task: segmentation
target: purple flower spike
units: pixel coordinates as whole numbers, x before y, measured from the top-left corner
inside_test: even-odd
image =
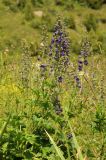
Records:
[[[67,38],[67,34],[66,34],[64,29],[62,25],[62,23],[60,19],[58,19],[54,29],[54,31],[53,38],[52,36],[50,47],[51,45],[50,52],[52,52],[52,54],[50,58],[51,58],[50,61],[51,68],[53,66],[55,78],[57,82],[61,83],[63,80],[63,78],[59,75],[64,75],[68,69],[69,63],[69,39]]]

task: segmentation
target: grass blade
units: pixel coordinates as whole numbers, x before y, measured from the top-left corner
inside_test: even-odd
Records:
[[[65,159],[60,149],[56,144],[53,139],[45,129],[45,131],[46,133],[54,147],[58,155],[61,159],[61,160],[65,160]]]
[[[1,139],[5,131],[8,124],[10,120],[11,115],[10,114],[7,120],[4,124],[0,132],[0,139]]]
[[[75,135],[72,128],[70,123],[69,122],[68,120],[68,124],[70,128],[73,138],[73,141],[75,145],[75,149],[76,148],[79,160],[84,160],[82,153],[80,149],[80,147],[78,143]]]

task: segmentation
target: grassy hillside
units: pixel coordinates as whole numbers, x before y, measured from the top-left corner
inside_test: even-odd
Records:
[[[106,160],[106,79],[106,27],[106,4],[105,0],[32,0],[1,0],[0,3],[0,160],[83,160]]]

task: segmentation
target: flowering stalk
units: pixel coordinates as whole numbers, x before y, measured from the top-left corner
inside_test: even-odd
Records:
[[[75,75],[75,79],[77,87],[81,89],[82,91],[82,82],[81,81],[82,77],[80,79],[79,76],[82,76],[84,74],[84,66],[87,66],[88,65],[88,61],[87,58],[89,54],[90,44],[88,40],[86,39],[88,38],[85,38],[82,43],[82,45],[79,57],[78,62],[78,72],[76,76]]]
[[[57,22],[54,28],[54,32],[52,37],[51,42],[49,46],[49,52],[48,57],[49,55],[49,60],[48,64],[49,64],[50,73],[53,77],[54,81],[53,83],[55,84],[54,87],[54,95],[53,104],[55,108],[56,114],[61,114],[62,112],[62,110],[59,98],[59,94],[61,89],[60,85],[64,80],[65,82],[65,76],[70,63],[69,60],[69,40],[65,31],[63,27],[63,25],[59,17],[57,21]]]
[[[53,72],[56,83],[58,83],[56,82],[62,83],[65,77],[64,76],[66,72],[69,65],[69,41],[66,33],[65,32],[61,22],[60,18],[59,18],[54,28],[54,31],[53,36],[51,40],[50,46],[49,46],[50,48],[49,57],[51,72]]]

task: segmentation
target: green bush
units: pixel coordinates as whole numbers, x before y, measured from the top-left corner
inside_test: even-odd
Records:
[[[33,14],[33,10],[32,5],[30,1],[29,0],[26,4],[25,9],[25,19],[28,20],[32,20],[34,16]]]
[[[103,0],[87,0],[88,5],[92,8],[95,9],[96,9],[100,8],[103,3]]]
[[[62,0],[55,0],[55,4],[58,5],[64,5],[64,1]]]
[[[98,39],[101,43],[102,44],[102,48],[106,53],[106,44],[105,46],[106,42],[106,32],[102,32],[104,33],[99,33],[98,38]]]
[[[44,0],[31,0],[32,4],[35,6],[40,6],[44,4]]]
[[[96,34],[92,29],[89,33],[89,38],[92,48],[93,54],[96,54],[101,53],[100,48],[101,43],[99,39],[98,38],[97,32]]]
[[[50,16],[52,15],[47,14],[43,16],[42,19],[44,25],[47,26],[48,31],[51,32],[53,31],[54,27],[53,26],[54,22],[53,17]]]
[[[18,0],[17,3],[17,7],[20,7],[18,8],[23,9],[24,8],[26,4],[26,0]]]
[[[75,30],[76,29],[76,25],[74,19],[74,18],[75,17],[71,16],[68,18],[64,18],[64,22],[67,27]]]
[[[10,6],[11,5],[11,1],[9,0],[2,0],[2,1],[6,6]]]
[[[17,12],[18,10],[17,6],[13,4],[11,5],[10,6],[10,10],[14,12]]]
[[[36,18],[37,19],[33,19],[31,22],[31,27],[34,29],[40,29],[41,25],[41,20]]]
[[[102,5],[104,1],[105,0],[76,0],[82,4],[85,4],[94,9],[99,9]]]
[[[85,19],[84,24],[88,32],[93,29],[95,32],[96,30],[98,25],[96,17],[92,14],[90,14],[86,17],[86,21]]]
[[[74,40],[75,41],[72,41],[71,45],[72,51],[73,53],[78,54],[80,53],[80,44]]]

